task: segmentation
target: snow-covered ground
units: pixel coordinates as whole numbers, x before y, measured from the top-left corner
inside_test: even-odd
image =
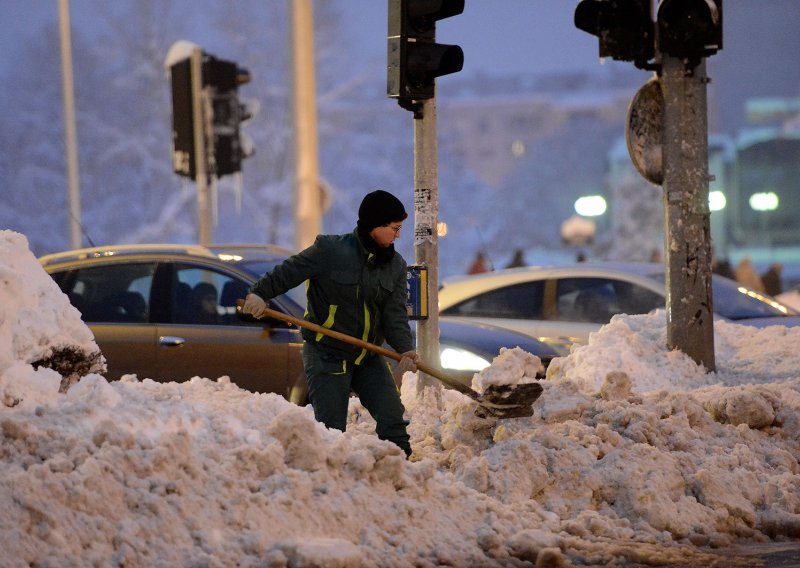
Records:
[[[665,314],[617,317],[572,354],[552,363],[533,417],[503,420],[477,418],[474,403],[459,393],[429,389],[418,396],[415,375],[407,374],[401,391],[411,422],[413,461],[406,461],[400,449],[376,438],[370,416],[354,400],[347,432],[329,431],[314,420],[312,410],[295,406],[275,395],[257,395],[239,389],[224,377],[163,384],[131,376],[113,384],[91,372],[63,393],[58,372],[30,364],[65,344],[92,354],[97,348],[78,315],[31,254],[24,236],[0,231],[0,518],[0,563],[4,566],[314,566],[347,568],[373,566],[533,566],[633,564],[714,564],[720,551],[738,544],[800,538],[800,328],[754,328],[723,323],[715,324],[717,373],[707,374],[682,354],[665,350]],[[492,366],[522,377],[527,360],[511,349]]]

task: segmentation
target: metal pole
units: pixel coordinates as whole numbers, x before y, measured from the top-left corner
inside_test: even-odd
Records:
[[[293,68],[294,87],[295,179],[295,245],[298,250],[302,250],[313,243],[317,235],[321,233],[322,204],[318,168],[316,97],[314,62],[314,46],[313,9],[311,0],[292,0]]]
[[[75,111],[74,86],[72,65],[71,36],[68,0],[59,0],[60,43],[61,53],[65,138],[66,164],[68,184],[69,234],[70,248],[79,248],[82,242],[81,231],[81,217],[80,194]]]
[[[439,277],[438,246],[438,187],[436,106],[435,97],[421,102],[420,113],[415,113],[414,126],[414,207],[415,211],[414,232],[415,256],[416,264],[425,266],[428,271],[428,296],[429,302],[428,319],[417,320],[417,351],[423,360],[437,367],[440,367],[439,343],[438,287]],[[420,372],[417,388],[419,393],[425,388],[440,383]]]
[[[664,127],[663,131],[664,177],[663,183],[666,239],[667,337],[668,347],[681,350],[710,372],[715,370],[712,291],[711,286],[711,255],[708,159],[707,94],[707,78],[704,58],[694,69],[683,59],[664,56],[662,60],[662,85],[664,96]]]
[[[207,132],[205,98],[203,94],[202,71],[202,50],[194,47],[190,58],[194,138],[195,160],[195,179],[197,194],[198,220],[198,243],[205,246],[210,245],[213,241],[210,203],[207,170]]]

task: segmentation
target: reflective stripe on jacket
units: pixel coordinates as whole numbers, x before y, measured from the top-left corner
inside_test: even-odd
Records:
[[[306,281],[308,302],[305,319],[317,324],[378,345],[385,341],[400,354],[413,349],[406,308],[406,289],[407,265],[402,256],[397,252],[389,262],[376,264],[374,256],[366,250],[355,231],[344,235],[320,235],[310,247],[290,257],[260,279],[250,290],[266,300],[282,294]],[[365,350],[303,328],[302,333],[305,340],[335,352],[344,359],[359,363],[366,354]]]

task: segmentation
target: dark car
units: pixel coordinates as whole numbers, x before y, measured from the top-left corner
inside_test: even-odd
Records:
[[[186,380],[196,376],[215,378],[226,375],[239,386],[254,392],[275,392],[298,404],[307,403],[307,387],[301,359],[302,338],[298,329],[274,318],[251,322],[236,313],[236,300],[246,296],[249,286],[293,252],[276,246],[219,245],[208,247],[193,245],[122,245],[75,250],[40,257],[40,262],[88,323],[108,364],[107,378],[114,380],[127,373],[164,382]],[[519,347],[541,358],[546,365],[557,354],[550,347],[528,336],[495,327],[440,318],[440,347],[443,369],[464,381],[491,362],[502,347]],[[302,286],[271,300],[269,307],[302,319],[306,300]]]

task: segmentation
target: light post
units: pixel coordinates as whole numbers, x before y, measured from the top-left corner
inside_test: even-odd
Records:
[[[65,137],[66,163],[68,187],[69,235],[70,247],[74,249],[81,247],[81,215],[79,173],[74,87],[72,62],[71,36],[68,0],[59,0],[59,17],[63,99]]]

